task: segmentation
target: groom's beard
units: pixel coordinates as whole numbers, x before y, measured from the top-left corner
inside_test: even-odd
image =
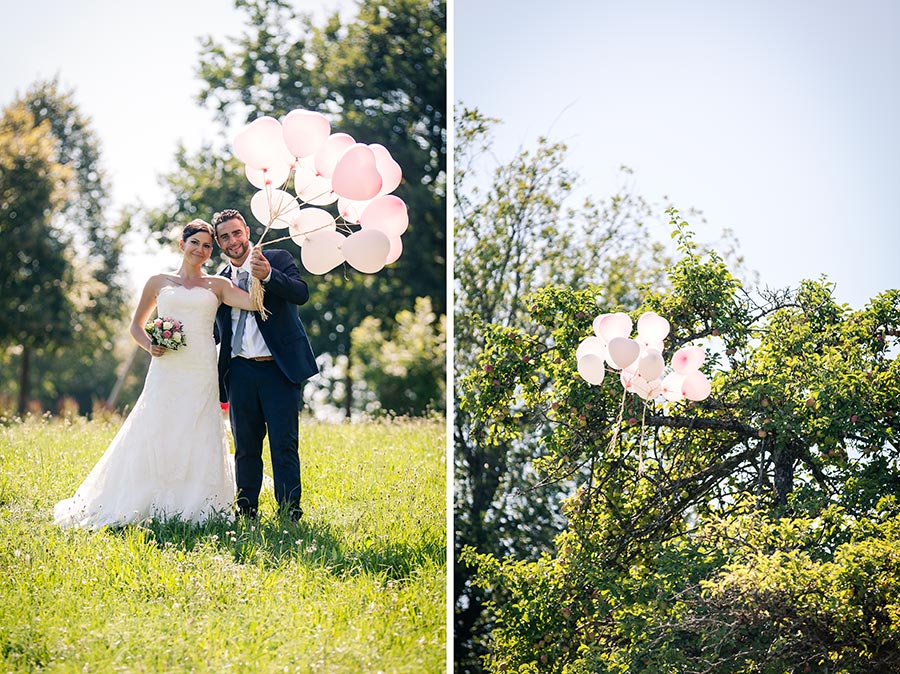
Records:
[[[224,254],[229,258],[233,260],[245,258],[249,250],[249,243],[245,242],[223,249]]]

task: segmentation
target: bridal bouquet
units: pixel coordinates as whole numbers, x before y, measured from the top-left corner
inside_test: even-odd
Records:
[[[168,349],[175,350],[182,346],[186,346],[186,342],[182,324],[175,319],[168,317],[159,317],[150,321],[145,325],[145,329],[151,341],[152,345],[162,346]]]

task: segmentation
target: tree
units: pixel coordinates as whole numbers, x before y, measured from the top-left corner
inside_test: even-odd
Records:
[[[598,312],[595,287],[546,286],[523,303],[546,336],[501,325],[489,325],[477,365],[463,381],[463,405],[472,417],[472,435],[487,445],[512,442],[539,425],[544,431],[537,467],[547,482],[583,475],[577,492],[561,506],[569,524],[537,562],[466,551],[462,558],[480,568],[477,582],[493,588],[493,649],[485,662],[489,671],[548,672],[677,672],[894,671],[898,663],[897,624],[888,619],[898,602],[895,547],[900,479],[896,439],[900,391],[895,353],[900,317],[900,290],[885,291],[859,311],[836,303],[827,280],[804,281],[798,289],[762,294],[747,291],[716,253],[700,251],[692,242],[689,227],[673,208],[669,214],[682,257],[670,270],[667,289],[648,293],[634,315],[653,309],[673,325],[667,353],[688,342],[705,344],[714,394],[704,403],[646,404],[624,392],[617,377],[607,377],[601,387],[592,387],[575,374],[574,352]],[[868,571],[879,574],[871,592],[859,580]]]
[[[647,239],[642,223],[654,216],[651,207],[625,187],[606,200],[570,205],[579,178],[565,167],[566,146],[541,138],[534,150],[524,150],[486,175],[485,161],[491,150],[491,129],[498,121],[464,108],[457,113],[455,163],[456,167],[454,369],[455,548],[457,557],[467,545],[483,553],[533,558],[549,548],[564,525],[555,504],[571,490],[571,482],[540,483],[534,469],[544,429],[537,425],[527,426],[520,410],[510,407],[507,421],[523,432],[488,443],[477,434],[472,409],[459,403],[463,398],[462,382],[477,369],[490,329],[531,335],[532,339],[547,338],[550,333],[529,314],[526,297],[546,283],[594,284],[598,303],[631,308],[638,305],[640,284],[660,285],[665,256],[662,247]],[[480,671],[480,655],[491,626],[483,607],[490,594],[472,583],[472,569],[464,563],[455,565],[455,663],[458,671]],[[547,386],[547,379],[538,375],[537,387]]]
[[[17,406],[19,414],[24,414],[27,399],[31,354],[34,348],[52,344],[54,340],[65,341],[71,338],[71,325],[68,317],[72,308],[66,289],[74,276],[67,262],[65,246],[53,233],[50,219],[60,210],[66,182],[70,174],[55,158],[55,140],[47,123],[38,124],[31,113],[21,101],[5,109],[0,128],[0,234],[5,244],[0,251],[4,273],[0,279],[0,337],[5,345],[17,345],[21,356]]]
[[[361,274],[343,267],[321,277],[310,277],[311,295],[309,305],[301,309],[315,351],[349,358],[348,377],[354,370],[350,334],[368,316],[378,317],[388,332],[398,312],[413,309],[416,297],[428,296],[438,316],[446,312],[445,208],[446,176],[445,86],[446,20],[444,3],[431,0],[360,1],[356,16],[345,23],[336,12],[320,28],[281,0],[239,0],[234,4],[248,14],[247,31],[221,44],[209,37],[204,43],[199,72],[204,83],[199,101],[216,109],[223,127],[236,117],[249,121],[261,114],[280,116],[297,107],[319,111],[329,117],[334,128],[370,143],[385,144],[404,170],[404,181],[395,193],[407,202],[412,219],[400,260],[375,276]],[[177,171],[166,178],[174,203],[149,215],[150,228],[160,233],[171,228],[171,213],[186,221],[195,216],[209,217],[216,210],[248,204],[253,192],[238,161],[230,156],[230,149],[206,147],[198,157],[179,152]],[[291,241],[282,246],[299,257],[299,251]],[[348,417],[353,404],[350,394],[345,398]],[[354,388],[349,380],[344,389],[350,393]]]
[[[396,315],[394,328],[386,336],[378,318],[369,317],[353,330],[351,337],[353,350],[356,355],[354,380],[366,383],[373,412],[385,412],[395,415],[420,416],[428,411],[444,413],[445,409],[446,326],[432,311],[430,298],[417,298],[414,312],[405,310]]]
[[[4,237],[3,268],[10,271],[0,283],[0,343],[13,348],[19,362],[18,409],[23,413],[29,392],[33,355],[52,354],[65,347],[89,354],[108,350],[122,314],[124,293],[118,275],[123,230],[106,225],[104,210],[107,205],[106,180],[100,166],[98,144],[87,119],[78,111],[71,92],[62,92],[57,81],[39,82],[6,109],[3,122],[2,165],[3,214],[0,229]],[[50,371],[40,373],[53,389],[57,372]]]

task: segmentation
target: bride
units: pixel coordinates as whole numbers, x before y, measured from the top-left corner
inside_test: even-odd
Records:
[[[153,356],[141,396],[108,448],[72,497],[55,504],[54,523],[64,527],[74,526],[96,529],[107,525],[119,526],[154,518],[181,517],[185,521],[202,522],[216,513],[230,513],[235,497],[235,480],[220,409],[213,324],[220,303],[252,311],[251,297],[225,277],[206,275],[201,268],[212,255],[214,232],[211,224],[195,219],[184,228],[180,245],[183,255],[181,267],[175,274],[158,274],[148,279],[131,323],[131,336]],[[175,351],[152,344],[144,328],[155,306],[159,317],[173,318],[182,324],[185,344]]]

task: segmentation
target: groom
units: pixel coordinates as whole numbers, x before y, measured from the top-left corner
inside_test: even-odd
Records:
[[[222,304],[217,311],[216,326],[221,343],[218,361],[220,400],[228,403],[234,440],[238,514],[256,517],[263,475],[262,444],[268,431],[273,472],[275,496],[280,509],[297,521],[302,516],[300,466],[298,448],[298,415],[302,382],[318,372],[313,352],[296,307],[308,301],[309,291],[291,254],[283,250],[262,251],[251,246],[249,228],[238,210],[226,209],[212,217],[217,243],[231,262],[219,273],[245,289],[249,288],[249,276],[261,280],[264,290],[264,305],[270,314],[264,322],[258,312],[245,312]]]

